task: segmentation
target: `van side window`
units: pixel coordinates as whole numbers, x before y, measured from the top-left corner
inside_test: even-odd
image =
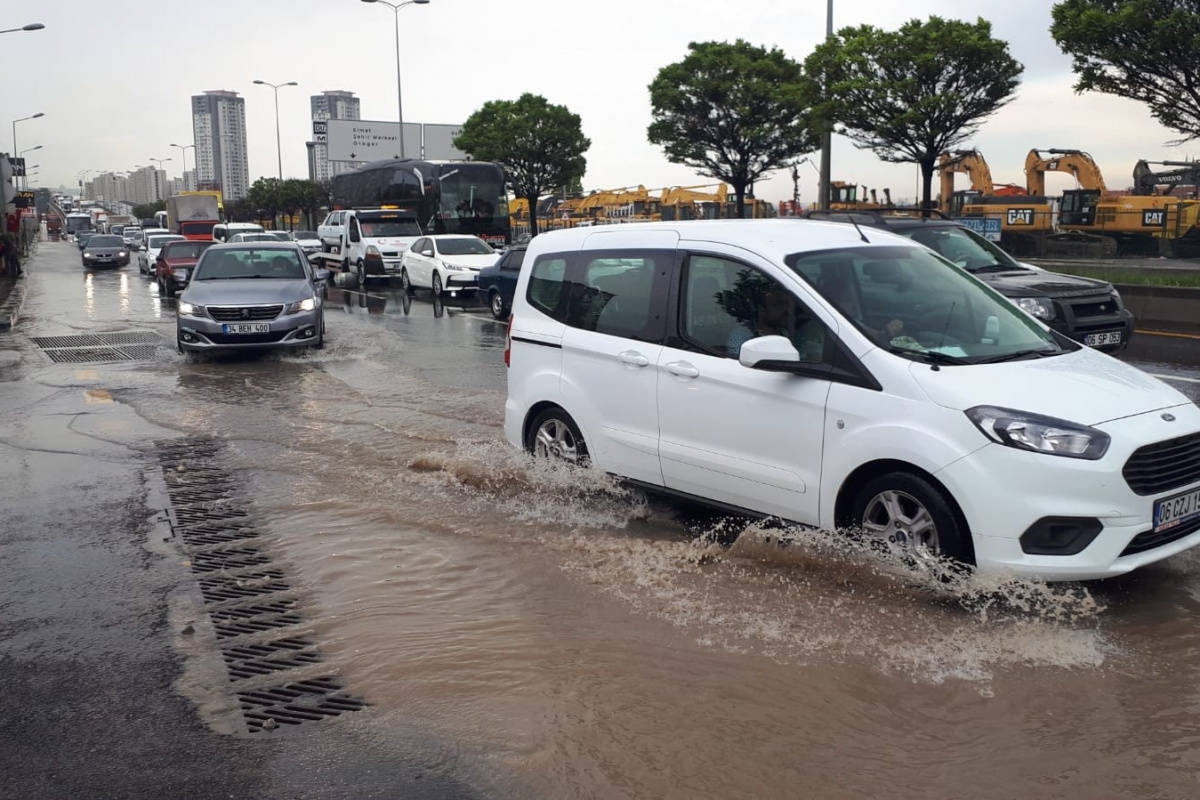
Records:
[[[589,253],[585,251],[582,256],[578,278],[571,283],[567,325],[600,333],[649,341],[661,339],[663,330],[661,309],[656,305],[661,301],[674,257],[674,251],[622,251]]]
[[[538,258],[531,271],[527,294],[527,298],[531,305],[561,321],[560,304],[563,286],[565,282],[567,262],[566,257],[559,255],[549,255]]]
[[[767,335],[782,335],[790,339],[800,353],[803,361],[813,363],[823,361],[827,343],[832,341],[824,326],[791,291],[769,276],[747,265],[715,256],[695,255],[689,258],[683,274],[680,296],[680,332],[685,340],[711,354],[737,358],[742,344],[750,339]]]

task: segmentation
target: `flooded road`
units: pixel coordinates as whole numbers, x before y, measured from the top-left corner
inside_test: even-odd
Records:
[[[221,441],[220,460],[275,555],[305,594],[309,624],[330,665],[369,709],[322,725],[345,725],[380,741],[414,729],[454,752],[459,778],[495,797],[657,798],[887,797],[892,798],[1193,798],[1200,795],[1200,560],[1190,553],[1118,580],[1084,586],[981,579],[951,584],[828,537],[717,519],[621,488],[601,474],[533,464],[502,441],[504,328],[479,305],[444,302],[372,284],[364,296],[351,280],[330,292],[325,350],[309,354],[190,358],[162,348],[146,359],[118,363],[54,364],[31,338],[151,330],[174,342],[174,307],[136,270],[84,273],[72,244],[47,243],[39,256],[16,341],[20,358],[0,362],[6,380],[30,382],[129,408],[140,422],[121,436],[149,452],[164,430]],[[1190,345],[1175,352],[1139,342],[1126,358],[1200,398]],[[185,674],[180,691],[197,689]]]

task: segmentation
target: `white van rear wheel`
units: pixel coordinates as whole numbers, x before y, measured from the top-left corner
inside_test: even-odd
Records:
[[[579,428],[570,416],[560,408],[554,407],[543,410],[537,415],[529,427],[526,442],[526,450],[536,457],[561,461],[580,466],[586,466],[589,460],[587,447]]]

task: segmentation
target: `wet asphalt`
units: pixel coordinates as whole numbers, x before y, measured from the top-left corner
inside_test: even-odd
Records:
[[[53,364],[29,341],[31,336],[76,335],[96,330],[154,330],[173,339],[173,301],[157,300],[151,284],[137,277],[137,263],[115,274],[83,271],[73,245],[47,242],[31,268],[25,313],[16,331],[0,335],[0,688],[0,799],[135,798],[466,798],[485,796],[458,771],[452,747],[396,725],[384,731],[351,719],[253,735],[192,701],[209,693],[218,705],[229,703],[218,660],[210,665],[214,681],[181,689],[187,657],[213,662],[213,653],[193,655],[185,609],[195,605],[195,580],[171,534],[153,441],[176,437],[178,432],[152,425],[120,401],[120,390],[103,389],[105,364]],[[135,294],[122,318],[102,318],[88,305],[103,292]]]
[[[52,364],[30,337],[150,329],[173,341],[173,302],[159,297],[132,265],[119,275],[84,272],[72,244],[48,243],[32,267],[25,317],[13,333],[0,335],[0,679],[0,798],[463,798],[497,796],[484,781],[460,768],[454,745],[396,725],[387,729],[349,718],[287,731],[251,734],[236,725],[236,714],[221,716],[229,697],[213,655],[200,653],[189,638],[187,609],[195,605],[195,579],[171,533],[153,442],[179,435],[140,416],[121,397],[137,385],[106,380],[107,364]],[[364,294],[351,279],[340,279],[330,291],[327,322],[332,342],[368,324],[384,339],[404,340],[404,365],[449,390],[504,389],[503,327],[472,301],[434,303],[426,293],[408,297],[396,288],[372,284]],[[1140,336],[1122,357],[1167,380],[1193,399],[1200,398],[1200,340]],[[185,660],[209,661],[214,681],[185,679]]]

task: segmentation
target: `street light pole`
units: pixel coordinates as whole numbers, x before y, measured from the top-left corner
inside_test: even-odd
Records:
[[[12,124],[13,146],[13,152],[15,155],[18,151],[18,148],[16,132],[16,123],[43,117],[44,113],[40,112],[31,116],[15,119]]]
[[[31,23],[18,28],[0,30],[0,34],[25,31],[37,31],[45,28],[45,25],[41,23]],[[4,212],[6,205],[2,196],[0,196],[0,212]],[[14,124],[14,136],[13,155],[17,150],[15,138],[15,121]]]
[[[19,152],[17,156],[19,158],[23,158],[25,153],[26,153],[42,149],[43,145],[39,145]],[[28,189],[28,168],[25,168],[26,175],[21,176],[21,184],[23,189]]]
[[[278,101],[278,88],[285,86],[296,86],[299,84],[293,81],[279,84],[273,84],[259,80],[254,80],[253,83],[257,85],[264,85],[272,88],[274,92],[277,139],[278,175],[280,182],[282,182],[281,141],[280,134],[279,110]]]
[[[406,158],[404,142],[402,102],[400,47],[399,11],[406,6],[416,4],[428,4],[431,0],[409,0],[397,4],[383,0],[361,0],[366,3],[380,3],[393,9],[395,21],[397,90],[399,130],[400,158]]]
[[[152,203],[166,198],[163,197],[164,193],[161,185],[159,182],[158,172],[162,171],[162,163],[173,159],[169,157],[164,159],[151,158],[147,159],[157,163],[158,167],[154,175],[154,181],[157,186],[160,197],[153,199]]]
[[[827,124],[822,132],[821,139],[822,143],[820,161],[819,192],[819,209],[828,210],[829,206],[831,183],[831,156],[832,134],[831,125]],[[826,37],[827,41],[833,37],[833,0],[827,0],[827,12]],[[828,75],[824,75],[824,91],[828,93]]]
[[[181,177],[184,185],[184,191],[187,191],[186,180],[186,173],[187,169],[186,156],[186,150],[189,148],[195,149],[195,144],[187,145],[170,144],[170,146],[181,149],[181,157],[183,168]]]

